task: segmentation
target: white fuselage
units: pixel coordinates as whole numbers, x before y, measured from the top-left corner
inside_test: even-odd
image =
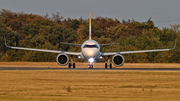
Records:
[[[100,45],[94,40],[88,40],[84,42],[81,46],[81,59],[83,59],[87,60],[91,58],[94,58],[92,59],[96,60],[100,59],[101,54],[100,51]]]

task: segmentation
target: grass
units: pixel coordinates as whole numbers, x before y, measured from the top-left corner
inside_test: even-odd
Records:
[[[90,101],[105,100],[115,100],[120,101],[118,100],[129,101],[150,101],[155,100],[162,101],[166,100],[167,101],[178,101],[180,98],[180,72],[166,71],[111,71],[104,70],[96,71],[86,70],[82,71],[70,70],[71,71],[65,70],[0,70],[0,100],[7,101],[31,100],[40,101],[48,100],[55,101],[67,100],[72,101],[82,101],[86,100]],[[22,62],[0,62],[0,67],[44,67],[65,68],[67,67],[61,66],[54,62],[45,63],[41,62],[40,63]],[[179,68],[180,66],[179,64],[151,64],[147,63],[143,64],[143,63],[136,64],[126,63],[122,68]],[[76,63],[77,68],[87,68],[88,64],[86,63]],[[104,68],[104,63],[95,63],[93,68]]]
[[[122,101],[179,101],[180,97],[180,72],[154,71],[111,71],[107,71],[102,70],[98,71],[87,70],[81,71],[73,70],[67,71],[69,70],[2,70],[0,73],[0,100],[5,101],[12,101],[10,100],[17,101],[22,100],[29,101],[27,100],[44,101],[48,100],[53,101],[64,101],[62,100],[71,101],[99,101],[103,100],[109,101],[107,100],[115,101],[113,100]]]

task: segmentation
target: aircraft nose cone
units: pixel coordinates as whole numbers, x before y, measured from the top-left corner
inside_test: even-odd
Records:
[[[89,57],[93,57],[97,54],[98,50],[92,49],[94,50],[86,50],[82,53],[85,53],[83,54]]]
[[[90,57],[95,55],[95,52],[93,51],[88,51],[88,54]]]

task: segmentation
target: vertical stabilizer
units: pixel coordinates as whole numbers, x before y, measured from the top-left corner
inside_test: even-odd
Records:
[[[91,13],[90,11],[89,22],[89,40],[91,40]]]

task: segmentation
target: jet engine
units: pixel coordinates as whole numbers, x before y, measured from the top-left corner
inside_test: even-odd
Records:
[[[56,60],[58,64],[63,66],[67,65],[69,61],[69,57],[65,54],[59,54],[56,59]]]
[[[123,65],[125,61],[124,57],[120,54],[117,54],[113,56],[112,61],[115,66],[123,66]]]

